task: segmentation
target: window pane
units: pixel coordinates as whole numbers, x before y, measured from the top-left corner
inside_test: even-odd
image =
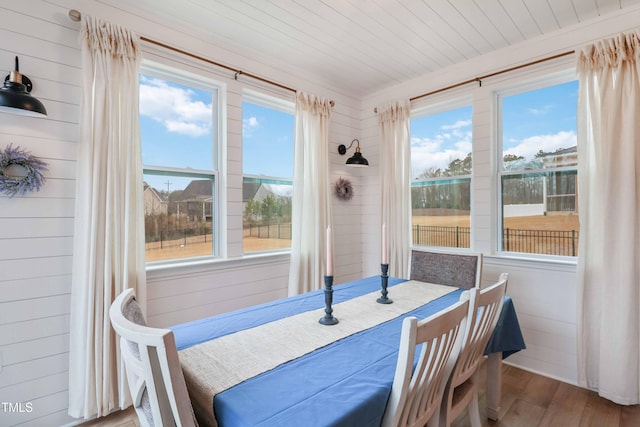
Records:
[[[146,262],[187,258],[213,255],[213,211],[212,213],[214,180],[210,177],[194,178],[165,174],[164,175],[144,173],[144,186],[145,232]]]
[[[250,252],[291,248],[291,200],[293,189],[292,181],[293,169],[294,115],[290,113],[244,101],[243,107],[243,252]]]
[[[140,74],[140,129],[144,178],[145,237],[147,262],[164,261],[197,257],[210,257],[215,255],[217,204],[215,192],[218,115],[218,88],[214,84],[185,77],[178,68],[170,76],[166,69],[159,71],[149,65],[148,74]],[[151,76],[157,72],[163,77]]]
[[[472,132],[471,107],[462,108],[412,119],[411,123],[412,205],[412,245],[470,248],[470,189],[472,166]]]
[[[578,210],[576,122],[577,100],[577,81],[566,83],[502,98],[503,149],[502,153],[503,167],[501,174],[502,222],[500,244],[504,251],[576,257],[579,231]]]

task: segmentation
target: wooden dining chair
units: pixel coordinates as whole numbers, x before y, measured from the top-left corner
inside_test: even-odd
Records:
[[[197,426],[179,360],[173,332],[169,330],[148,327],[139,306],[136,301],[134,289],[127,289],[118,295],[110,307],[109,314],[113,328],[120,337],[120,351],[125,367],[130,392],[132,396],[134,407],[142,427],[161,426]]]
[[[469,294],[465,291],[457,303],[421,321],[414,317],[406,317],[403,321],[396,369],[391,391],[382,422],[382,427],[410,427],[437,426],[441,402],[445,385],[460,350],[466,326],[469,309]],[[420,352],[418,361],[414,369],[415,353],[418,348]]]
[[[497,323],[504,301],[508,278],[508,273],[501,274],[497,283],[481,290],[477,288],[470,290],[469,320],[461,350],[446,387],[441,405],[440,418],[440,426],[449,427],[456,418],[468,407],[472,427],[481,427],[478,403],[478,396],[479,380],[478,369],[482,361],[484,350]]]
[[[441,251],[434,251],[412,250],[409,269],[409,279],[450,286],[453,286],[465,289],[469,289],[473,287],[479,287],[482,271],[482,253],[464,253]]]

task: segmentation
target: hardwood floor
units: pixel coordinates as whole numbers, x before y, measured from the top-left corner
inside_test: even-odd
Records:
[[[498,421],[491,421],[486,416],[486,407],[483,389],[479,393],[482,427],[640,427],[640,405],[627,406],[619,405],[601,397],[594,392],[504,364],[502,364],[502,394],[501,407]],[[452,427],[470,427],[469,417],[464,413],[455,421]],[[479,384],[485,384],[484,377]],[[480,374],[486,374],[484,368]]]
[[[552,379],[503,364],[502,400],[499,421],[495,422],[486,418],[485,409],[484,390],[480,390],[480,405],[482,425],[489,427],[640,427],[640,405],[628,406],[618,405],[600,397],[596,393]],[[135,412],[131,409],[121,412],[115,413],[103,419],[85,423],[81,427],[140,427]],[[466,427],[471,424],[466,414],[459,417],[451,427]],[[485,375],[485,369],[482,369],[481,375]],[[485,384],[483,378],[480,384]]]

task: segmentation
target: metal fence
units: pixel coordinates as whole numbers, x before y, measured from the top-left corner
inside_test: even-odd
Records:
[[[146,249],[162,249],[172,247],[179,247],[197,243],[204,243],[212,241],[212,227],[202,227],[198,228],[189,228],[170,230],[162,230],[156,235],[146,235]]]
[[[575,230],[565,231],[543,230],[527,230],[506,228],[503,233],[502,247],[504,251],[567,256],[577,256],[579,232]],[[465,248],[470,248],[470,227],[450,226],[438,226],[413,225],[412,230],[412,241],[414,245]],[[163,230],[154,242],[149,237],[146,245],[147,249],[183,246],[190,244],[211,242],[212,238],[212,228]],[[291,223],[255,225],[244,226],[244,236],[278,239],[291,239]]]
[[[447,247],[470,248],[470,228],[457,226],[453,227],[439,226],[413,225],[412,230],[413,245],[435,246]]]
[[[573,230],[567,231],[506,229],[503,230],[503,251],[543,254],[565,256],[577,256],[579,231]],[[421,246],[432,246],[466,248],[470,248],[470,227],[450,227],[436,226],[414,225],[412,229],[413,244]]]
[[[254,225],[245,225],[243,228],[243,237],[249,237],[267,238],[278,239],[291,239],[291,234],[292,230],[291,223],[278,223],[274,224]]]
[[[503,249],[506,251],[543,254],[567,256],[577,256],[579,231],[573,230],[567,231],[537,230],[505,229],[503,235]]]

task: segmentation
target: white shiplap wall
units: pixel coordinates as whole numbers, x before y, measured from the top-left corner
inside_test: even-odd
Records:
[[[14,56],[20,56],[20,70],[31,78],[34,85],[33,94],[45,104],[49,114],[46,119],[0,114],[0,149],[11,143],[31,152],[49,164],[45,185],[40,192],[12,198],[0,197],[0,331],[0,356],[2,360],[0,375],[0,402],[32,402],[32,412],[10,413],[0,408],[0,425],[20,424],[38,426],[67,424],[71,419],[66,415],[69,326],[69,311],[75,182],[75,165],[81,77],[77,33],[71,22],[64,21],[61,8],[37,1],[4,5],[0,20],[0,68],[8,72],[12,68]]]
[[[496,254],[497,196],[494,191],[496,178],[495,169],[495,112],[492,102],[494,92],[551,73],[557,73],[572,67],[576,59],[568,57],[484,80],[481,87],[471,84],[414,102],[414,108],[461,96],[471,97],[473,110],[473,152],[474,164],[472,198],[473,250],[484,253],[483,284],[495,282],[502,271],[510,273],[508,293],[513,297],[527,345],[527,350],[509,357],[508,363],[571,383],[577,383],[576,328],[576,268],[574,263],[548,262],[505,257]],[[461,66],[455,66],[384,90],[363,99],[361,113],[363,138],[379,142],[378,127],[373,108],[386,102],[410,98],[480,76],[574,49],[592,41],[636,28],[640,18],[640,11],[635,9],[622,14],[612,15],[605,19],[599,19],[547,36],[525,42],[516,48],[506,48],[469,61]],[[363,225],[370,227],[378,227],[380,220],[378,171],[372,169],[367,177],[365,205],[372,208],[363,210]],[[376,274],[379,269],[377,256],[380,238],[377,233],[363,235],[363,263],[364,275]],[[373,165],[379,164],[379,149],[369,149]]]
[[[81,91],[81,62],[78,38],[79,24],[68,20],[67,11],[72,8],[124,26],[150,38],[165,42],[219,62],[232,65],[299,89],[335,100],[330,137],[333,175],[351,177],[358,193],[361,186],[353,172],[341,169],[345,159],[337,155],[337,146],[359,136],[359,101],[279,69],[274,69],[222,47],[209,45],[150,21],[111,8],[92,0],[29,0],[5,4],[0,19],[0,69],[11,70],[14,55],[19,55],[21,69],[34,83],[34,95],[43,101],[50,115],[45,120],[0,113],[0,148],[12,143],[30,151],[49,163],[45,187],[39,192],[16,198],[0,196],[0,402],[31,402],[32,411],[11,413],[0,410],[0,426],[56,426],[76,423],[67,414],[68,388],[69,311],[76,176],[76,158]],[[217,71],[214,77],[227,85],[226,170],[230,189],[226,196],[227,217],[222,221],[227,233],[227,261],[148,271],[148,319],[152,325],[165,326],[271,300],[286,295],[289,264],[289,254],[243,258],[241,251],[242,202],[241,197],[241,94],[244,86],[256,90],[255,82],[236,80]],[[361,276],[360,252],[361,242],[359,228],[362,195],[357,194],[349,204],[335,203],[336,283]],[[272,87],[262,86],[260,90],[273,91]],[[293,94],[279,94],[293,99]]]

